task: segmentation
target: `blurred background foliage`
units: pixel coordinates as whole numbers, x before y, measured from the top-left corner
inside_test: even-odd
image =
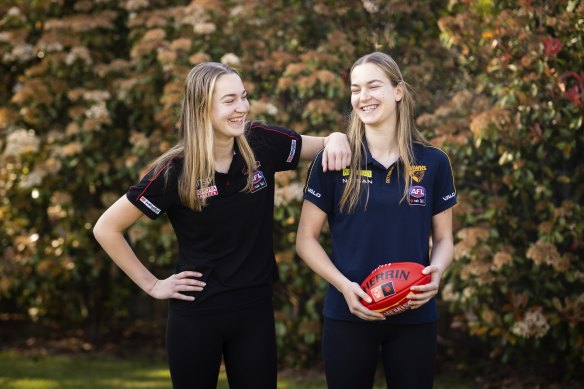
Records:
[[[0,4],[0,325],[34,323],[57,334],[83,327],[83,336],[98,344],[115,332],[139,321],[164,323],[165,304],[150,300],[117,269],[93,239],[91,229],[98,216],[144,174],[149,163],[174,143],[177,112],[184,78],[192,66],[203,61],[219,61],[239,69],[251,99],[251,117],[290,127],[305,135],[344,131],[349,110],[348,70],[355,59],[373,50],[391,53],[416,92],[418,125],[435,144],[451,155],[459,198],[455,211],[456,259],[443,281],[440,303],[443,317],[441,341],[456,354],[467,345],[459,339],[477,339],[480,351],[496,360],[554,367],[570,374],[582,374],[584,339],[583,184],[584,44],[584,1],[365,0],[361,1],[301,0],[260,1],[220,0],[171,1],[155,0],[8,0]],[[277,327],[280,362],[286,366],[309,366],[320,358],[320,313],[325,284],[296,257],[294,246],[305,168],[278,174],[274,234],[282,282],[276,287]],[[169,223],[142,219],[126,234],[136,253],[157,276],[166,278],[172,271],[177,246]]]

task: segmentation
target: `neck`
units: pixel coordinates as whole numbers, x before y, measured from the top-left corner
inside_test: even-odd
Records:
[[[381,130],[367,126],[365,127],[365,137],[367,141],[367,144],[373,158],[387,168],[393,164],[399,157],[399,149],[397,139],[397,135],[395,130],[395,126],[391,127],[387,126],[385,130]]]
[[[223,138],[215,137],[214,142],[214,154],[215,170],[223,173],[227,172],[233,158],[234,146],[234,142],[236,140],[232,137],[227,138]]]

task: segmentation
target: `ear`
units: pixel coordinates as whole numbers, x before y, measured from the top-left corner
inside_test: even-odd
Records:
[[[397,86],[396,87],[396,91],[395,100],[397,101],[401,101],[403,97],[404,93],[404,86],[403,82],[399,82]]]

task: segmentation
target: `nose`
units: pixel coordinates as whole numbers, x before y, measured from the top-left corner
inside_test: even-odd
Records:
[[[249,111],[249,102],[246,100],[240,100],[238,104],[237,103],[236,111],[241,113],[245,113]]]
[[[361,91],[360,95],[360,99],[362,100],[366,100],[370,97],[369,90],[367,88],[363,88]]]

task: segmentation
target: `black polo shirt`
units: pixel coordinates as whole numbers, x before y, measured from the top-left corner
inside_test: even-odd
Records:
[[[188,270],[201,272],[206,285],[203,291],[195,293],[183,292],[197,297],[193,302],[170,299],[170,309],[186,315],[192,315],[241,308],[271,299],[273,282],[278,276],[273,249],[274,176],[276,172],[294,169],[298,163],[302,144],[300,135],[288,129],[276,126],[253,123],[245,134],[255,155],[257,168],[254,175],[254,188],[248,192],[242,192],[248,178],[245,163],[235,143],[234,158],[227,173],[215,173],[215,185],[202,190],[199,195],[207,198],[207,206],[200,212],[192,210],[181,204],[177,189],[178,179],[182,171],[182,159],[174,159],[156,177],[150,172],[136,185],[131,187],[127,194],[128,200],[149,217],[154,219],[166,212],[176,234],[179,248],[176,273]]]
[[[309,169],[304,198],[316,205],[327,214],[333,245],[331,259],[335,266],[349,279],[360,284],[371,271],[380,265],[391,262],[416,262],[425,266],[429,265],[429,241],[432,224],[432,217],[456,204],[456,194],[450,162],[446,154],[437,148],[414,144],[415,161],[410,173],[413,181],[409,191],[409,196],[400,203],[405,185],[402,163],[398,161],[387,169],[373,158],[368,149],[362,163],[360,175],[363,188],[360,203],[354,213],[340,212],[339,205],[349,170],[324,172],[316,167],[321,165],[321,153],[317,157]],[[344,297],[336,288],[329,286],[325,299],[324,316],[339,320],[362,321],[358,317],[350,313]],[[386,323],[403,324],[430,322],[438,319],[434,298],[420,308],[387,318]],[[366,211],[364,207],[368,188],[369,192]]]

